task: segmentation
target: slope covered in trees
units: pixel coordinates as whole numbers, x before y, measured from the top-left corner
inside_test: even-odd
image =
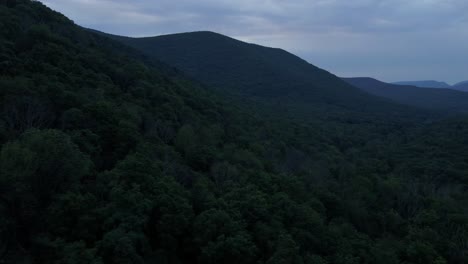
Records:
[[[369,93],[379,96],[394,100],[395,102],[427,109],[443,110],[449,112],[468,112],[468,93],[463,92],[450,89],[428,88],[423,88],[414,86],[384,83],[375,79],[362,77],[363,78],[343,78],[344,81]]]
[[[468,222],[465,206],[468,199],[466,192],[468,160],[468,123],[465,119],[407,126],[393,119],[368,121],[367,125],[327,120],[306,124],[257,117],[241,104],[235,105],[189,80],[177,71],[102,36],[82,29],[66,18],[35,1],[0,1],[0,262],[7,263],[336,263],[466,263]]]
[[[142,38],[132,38],[110,35],[108,36],[137,49],[149,56],[156,58],[177,68],[211,88],[221,91],[226,94],[237,95],[263,103],[267,102],[277,108],[288,109],[294,115],[307,116],[321,119],[325,115],[334,117],[353,112],[365,115],[370,113],[381,114],[388,117],[392,115],[400,116],[404,111],[406,116],[412,111],[417,112],[406,107],[392,103],[385,99],[370,95],[348,84],[329,72],[319,68],[284,50],[246,43],[217,33],[203,31]]]

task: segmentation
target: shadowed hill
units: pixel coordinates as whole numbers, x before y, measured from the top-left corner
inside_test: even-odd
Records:
[[[327,113],[348,111],[373,113],[388,112],[392,113],[409,111],[407,107],[400,106],[381,98],[370,95],[348,84],[332,74],[311,64],[296,56],[281,49],[265,47],[240,41],[212,32],[192,32],[154,37],[140,38],[134,38],[111,36],[116,39],[162,61],[178,68],[194,78],[213,88],[247,98],[284,104],[296,108],[307,115],[313,112]]]
[[[414,86],[422,88],[448,88],[452,87],[448,84],[444,82],[429,80],[426,80],[422,81],[407,81],[395,82],[391,84],[402,85],[407,85]]]
[[[465,81],[458,83],[452,86],[452,90],[453,89],[461,91],[468,92],[468,81]]]
[[[407,82],[400,82],[390,83],[393,84],[397,85],[414,86],[420,88],[440,88],[456,90],[467,92],[468,90],[468,81],[463,81],[458,83],[451,86],[444,82],[434,81],[409,81]]]
[[[375,79],[362,77],[363,78],[343,78],[346,82],[372,94],[390,99],[396,102],[408,105],[429,109],[435,109],[449,111],[468,112],[468,93],[466,93],[450,89],[426,88],[415,87],[417,86],[391,84],[382,82]]]

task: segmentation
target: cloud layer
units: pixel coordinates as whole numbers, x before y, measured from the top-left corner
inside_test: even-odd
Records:
[[[150,36],[180,32],[207,30],[216,31],[243,40],[269,46],[280,47],[293,52],[314,64],[342,76],[371,76],[387,81],[426,79],[436,79],[451,82],[468,79],[468,1],[462,0],[300,0],[148,0],[45,0],[45,4],[73,19],[77,24],[115,34],[131,36]]]

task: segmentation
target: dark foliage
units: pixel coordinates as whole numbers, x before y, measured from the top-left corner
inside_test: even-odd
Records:
[[[464,118],[427,123],[405,120],[376,118],[373,112],[356,116],[353,111],[304,123],[263,116],[265,110],[220,97],[162,63],[146,58],[119,43],[74,25],[70,20],[35,1],[3,1],[0,8],[0,263],[330,263],[468,263],[468,217],[466,209],[468,175],[468,121]],[[345,90],[347,85],[340,83],[338,87]],[[375,104],[375,112],[383,111]]]

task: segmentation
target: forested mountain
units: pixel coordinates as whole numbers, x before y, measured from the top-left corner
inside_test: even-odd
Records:
[[[422,88],[448,88],[452,87],[448,84],[444,82],[437,81],[431,80],[426,80],[422,81],[407,81],[395,82],[392,84],[410,86],[414,86]]]
[[[399,103],[429,109],[434,109],[452,112],[468,112],[468,93],[463,92],[450,89],[426,88],[422,88],[414,86],[391,84],[382,82],[375,79],[362,77],[363,78],[343,78],[344,81],[369,93],[391,99]]]
[[[246,263],[307,263],[460,264],[468,262],[468,214],[466,210],[468,175],[468,119],[464,118],[427,123],[378,117],[374,120],[369,112],[365,122],[320,119],[306,123],[262,116],[265,109],[252,112],[252,108],[204,87],[177,70],[111,39],[76,26],[73,22],[36,1],[22,0],[0,0],[0,263]],[[350,86],[327,75],[322,86],[345,92]],[[363,95],[350,87],[350,98],[377,98]],[[349,117],[357,114],[350,109]],[[377,103],[373,110],[380,111]]]
[[[329,72],[319,68],[284,50],[246,43],[217,33],[204,31],[143,38],[132,38],[110,35],[108,36],[137,49],[149,56],[156,58],[181,70],[190,76],[210,87],[231,94],[258,101],[271,103],[276,106],[290,110],[294,108],[293,115],[303,115],[317,117],[341,115],[345,113],[361,113],[363,117],[371,113],[383,113],[386,117],[404,112],[406,116],[411,110],[406,107],[392,103],[387,100],[370,95],[348,84]]]

